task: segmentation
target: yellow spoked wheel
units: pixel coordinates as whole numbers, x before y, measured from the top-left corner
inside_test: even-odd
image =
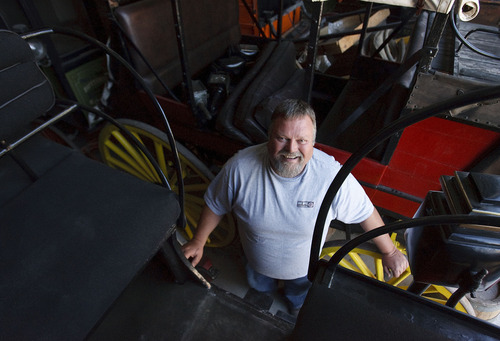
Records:
[[[102,130],[99,137],[99,150],[104,163],[110,166],[127,172],[144,180],[160,184],[160,178],[146,157],[134,144],[130,139],[115,126],[108,123]],[[188,240],[192,238],[197,226],[198,219],[204,205],[203,195],[214,176],[206,166],[192,153],[185,147],[176,143],[180,160],[184,185],[186,226],[183,232]],[[170,146],[166,134],[159,130],[145,123],[127,119],[120,119],[119,122],[132,132],[139,141],[146,146],[166,176],[169,184],[174,192],[178,192],[178,182]],[[210,236],[206,246],[217,247],[222,247],[231,243],[234,239],[236,231],[233,217],[227,214]]]
[[[400,276],[395,278],[386,279],[383,269],[382,262],[382,256],[377,249],[375,245],[371,244],[363,244],[351,250],[351,252],[338,264],[348,269],[397,287],[401,289],[406,290],[408,286],[406,280],[411,276],[411,272],[409,268]],[[431,300],[443,304],[445,304],[452,294],[454,289],[436,285],[431,285],[421,296]],[[333,240],[325,243],[321,253],[321,258],[328,259],[346,243],[342,240]],[[455,308],[460,311],[475,316],[474,309],[468,300],[464,297],[460,301]],[[392,239],[398,249],[406,255],[406,250],[395,239],[395,234],[393,234]]]

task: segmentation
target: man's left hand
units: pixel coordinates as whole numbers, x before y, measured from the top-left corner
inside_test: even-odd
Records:
[[[396,248],[394,248],[394,251],[388,254],[383,254],[382,259],[384,271],[387,275],[391,276],[398,277],[408,268],[409,264],[407,258]]]

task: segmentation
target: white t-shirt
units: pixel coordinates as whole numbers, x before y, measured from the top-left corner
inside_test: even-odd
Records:
[[[301,174],[293,178],[285,178],[277,175],[270,166],[266,144],[259,144],[240,151],[229,160],[210,185],[205,195],[205,202],[216,215],[223,215],[232,211],[236,217],[242,246],[250,266],[256,271],[271,278],[282,279],[295,279],[307,275],[313,231],[319,210],[324,197],[331,183],[341,166],[333,157],[315,148],[312,157]],[[333,218],[347,223],[359,223],[365,220],[373,213],[374,207],[362,188],[352,175],[349,175],[334,199],[326,221],[327,226]],[[323,241],[328,229],[324,228]]]

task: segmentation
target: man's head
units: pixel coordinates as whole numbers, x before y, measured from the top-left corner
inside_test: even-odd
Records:
[[[294,177],[300,174],[307,163],[312,158],[316,134],[316,119],[314,111],[308,104],[300,100],[290,99],[284,101],[277,106],[273,113],[269,130],[268,150],[270,158],[271,165],[274,171],[281,176],[286,177]]]

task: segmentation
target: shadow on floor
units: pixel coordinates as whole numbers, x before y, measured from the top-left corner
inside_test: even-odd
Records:
[[[160,260],[155,258],[129,286],[104,318],[98,327],[89,336],[88,340],[230,340],[286,340],[292,332],[294,325],[266,311],[260,310],[240,297],[221,288],[215,282],[211,289],[207,289],[197,282],[188,280],[185,284],[178,284],[172,281],[164,265]]]

